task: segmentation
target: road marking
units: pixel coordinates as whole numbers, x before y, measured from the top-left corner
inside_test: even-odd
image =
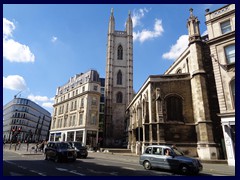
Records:
[[[29,168],[19,165],[17,165],[18,164],[7,160],[6,162],[10,164],[16,165],[16,166],[21,169],[28,170],[28,169]],[[46,176],[46,174],[44,174],[44,173],[33,170],[29,170],[31,172],[36,173],[42,176]],[[25,175],[21,174],[14,172],[10,172],[11,176],[23,176]]]
[[[19,173],[13,172],[9,172],[10,174],[10,176],[24,176],[24,175]]]
[[[36,173],[40,175],[41,176],[46,176],[46,174],[33,170],[30,170],[30,172]]]
[[[87,176],[84,174],[80,173],[75,170],[73,170],[68,172],[82,176]]]
[[[76,171],[76,170],[69,171],[68,169],[60,168],[56,168],[57,170],[71,173],[76,174],[81,176],[85,176],[87,175],[77,172]]]
[[[92,169],[87,169],[88,171],[96,174],[104,174],[102,173],[107,174],[109,174],[114,176],[118,176],[118,172],[110,172],[112,173],[101,171],[96,171]]]

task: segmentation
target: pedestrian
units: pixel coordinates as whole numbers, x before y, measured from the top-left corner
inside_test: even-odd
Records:
[[[18,150],[20,150],[21,142],[19,139],[18,144]]]
[[[42,151],[43,153],[44,145],[44,141],[41,142],[43,143],[41,143],[39,148],[41,153]]]
[[[39,143],[36,144],[35,153],[37,153],[39,147]]]
[[[12,142],[12,141],[11,139],[9,150],[11,150]]]
[[[15,147],[15,152],[17,150],[18,142],[16,142]]]
[[[45,139],[44,144],[43,151],[45,154],[45,149],[47,146],[47,141]]]
[[[25,142],[27,145],[27,152],[29,148],[29,141],[27,139]]]

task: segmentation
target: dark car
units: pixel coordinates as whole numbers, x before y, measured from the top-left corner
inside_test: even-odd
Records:
[[[200,170],[201,172],[202,170],[202,165],[198,159],[196,159],[189,157],[183,155],[183,153],[172,147],[163,145],[153,145],[147,147],[142,155],[140,156],[139,163],[144,166],[144,168],[148,170],[152,168],[152,167],[164,169],[171,170],[178,172],[182,174],[198,174]]]
[[[65,161],[75,161],[77,156],[76,150],[67,142],[48,142],[47,147],[45,149],[45,159],[48,160],[52,159],[56,162]]]
[[[81,142],[73,141],[68,143],[77,151],[77,157],[82,158],[86,158],[88,155],[87,147],[83,146]]]

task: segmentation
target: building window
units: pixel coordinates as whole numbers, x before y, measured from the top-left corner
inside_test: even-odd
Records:
[[[74,110],[78,109],[77,108],[77,99],[74,103]]]
[[[95,106],[97,105],[97,99],[98,98],[94,97],[92,99],[92,105]]]
[[[104,89],[105,88],[101,87],[101,94],[104,94]]]
[[[100,113],[104,113],[104,108],[105,108],[104,104],[100,104]]]
[[[121,92],[118,92],[116,98],[116,102],[118,103],[122,103],[122,97],[123,99],[122,95],[123,96]]]
[[[64,127],[67,127],[67,118],[68,117],[64,118]]]
[[[64,112],[68,112],[68,102],[66,105],[66,111]]]
[[[122,85],[122,73],[120,69],[117,74],[117,83],[118,85]]]
[[[222,34],[225,34],[231,31],[231,29],[230,20],[223,22],[220,24],[221,28]]]
[[[71,105],[70,111],[72,111],[74,107],[74,102],[72,100]]]
[[[72,120],[72,126],[73,126],[77,125],[75,123],[75,115],[73,115]]]
[[[235,109],[235,79],[233,79],[230,83],[230,91],[232,95],[233,106]]]
[[[228,46],[227,46],[223,49],[225,49],[225,54],[227,62],[227,64],[235,63],[235,44],[233,44]]]
[[[70,128],[72,125],[72,116],[70,116],[69,125]]]
[[[82,125],[83,123],[83,114],[81,114],[83,113],[79,114],[79,125]]]
[[[182,114],[183,110],[183,106],[182,99],[178,96],[169,96],[171,97],[167,97],[166,101],[167,115],[167,120],[170,121],[183,121],[183,116]]]
[[[81,101],[81,106],[79,107],[84,107],[84,98],[82,98]]]
[[[122,60],[123,58],[123,49],[121,45],[119,45],[118,48],[118,54],[117,52],[118,58],[117,56],[118,60]]]
[[[97,112],[93,111],[95,112],[91,112],[91,118],[90,125],[96,125],[97,121]]]
[[[96,84],[93,89],[95,90],[93,91],[97,91],[98,90],[98,86]]]

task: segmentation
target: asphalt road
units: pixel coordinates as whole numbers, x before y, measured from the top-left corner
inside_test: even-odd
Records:
[[[172,172],[157,169],[151,170],[145,170],[138,162],[138,158],[130,156],[121,156],[108,154],[98,153],[89,153],[89,156],[85,159],[78,159],[74,162],[68,162],[56,163],[52,161],[46,161],[43,154],[37,154],[27,155],[21,154],[17,152],[11,151],[4,151],[3,158],[3,175],[6,176],[181,176]],[[205,172],[199,174],[199,176],[211,176],[215,174],[203,173]]]

